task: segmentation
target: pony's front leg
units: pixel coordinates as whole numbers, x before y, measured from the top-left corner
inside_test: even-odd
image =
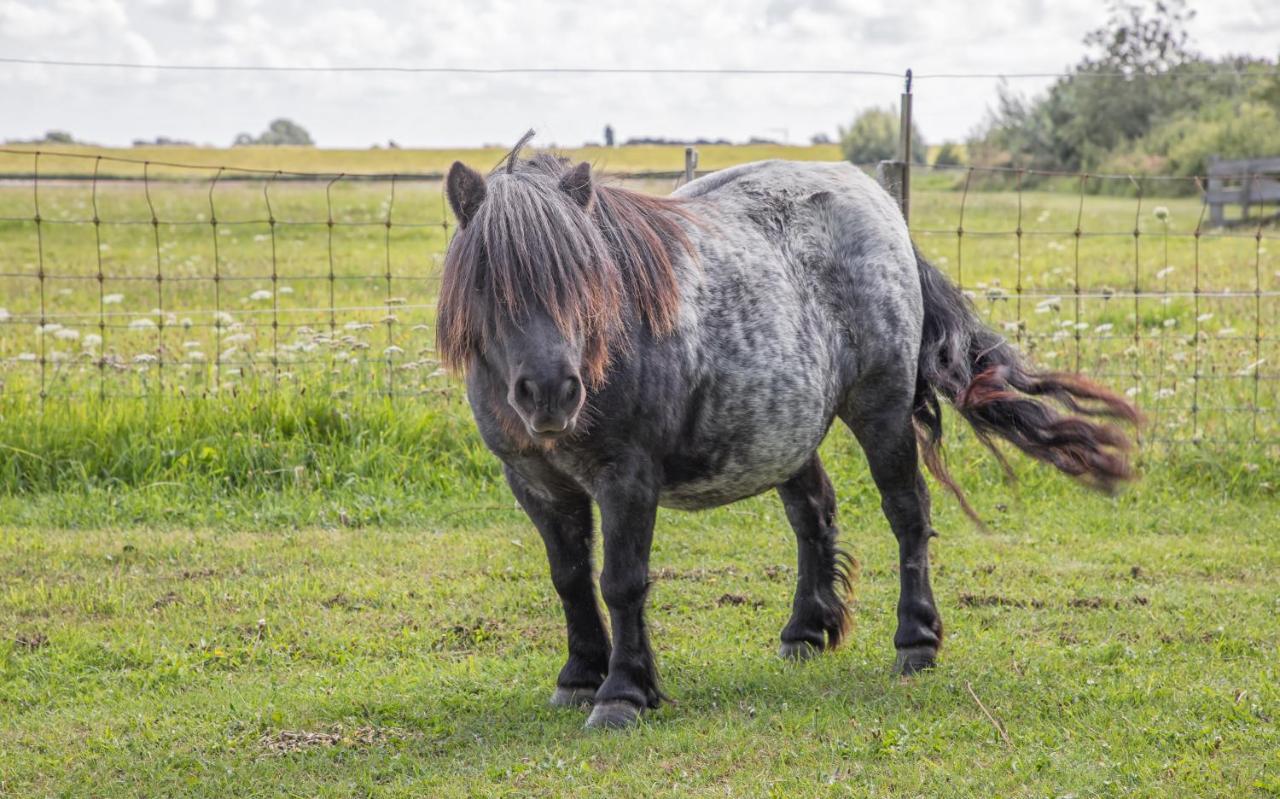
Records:
[[[621,468],[615,466],[594,493],[600,507],[604,546],[604,566],[600,577],[601,589],[611,619],[613,646],[607,678],[596,694],[595,705],[587,723],[589,727],[616,728],[634,726],[642,710],[657,707],[661,699],[656,668],[646,629],[644,609],[649,583],[649,559],[657,507],[658,487],[652,469],[635,463]]]
[[[534,490],[519,473],[508,466],[504,471],[513,493],[540,533],[547,552],[552,581],[565,613],[568,644],[568,658],[558,677],[551,704],[555,706],[579,706],[591,703],[608,670],[610,646],[594,591],[591,550],[593,527],[590,499],[585,493],[565,490],[553,496]]]

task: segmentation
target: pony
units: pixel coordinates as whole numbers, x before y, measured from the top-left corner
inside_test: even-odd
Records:
[[[532,130],[487,177],[457,161],[447,173],[445,190],[458,225],[447,251],[438,305],[437,346],[445,367],[465,377],[467,397],[482,439],[502,463],[506,482],[544,541],[552,583],[564,607],[568,655],[550,699],[555,706],[591,706],[587,727],[626,728],[664,700],[644,617],[657,508],[704,510],[776,489],[798,543],[798,575],[790,618],[781,631],[781,657],[801,660],[838,646],[849,630],[847,557],[837,543],[836,494],[816,451],[836,419],[848,427],[863,449],[890,528],[899,543],[900,575],[894,669],[907,676],[934,666],[944,634],[929,579],[930,495],[920,469],[921,461],[975,516],[941,460],[941,395],[993,450],[996,436],[1096,489],[1111,490],[1132,476],[1129,438],[1116,421],[1140,421],[1130,402],[1077,375],[1036,371],[1001,336],[984,326],[966,296],[918,253],[897,205],[879,185],[849,164],[766,161],[736,166],[692,181],[665,198],[598,183],[589,165],[546,154],[522,155]],[[604,556],[598,584],[611,623],[607,629],[595,594],[593,504],[599,511]]]

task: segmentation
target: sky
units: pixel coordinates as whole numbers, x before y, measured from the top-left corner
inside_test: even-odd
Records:
[[[0,54],[6,57],[156,63],[284,66],[786,68],[983,73],[1062,72],[1083,55],[1083,34],[1106,21],[1106,0],[1007,0],[983,3],[886,0],[591,0],[364,0],[359,4],[305,0],[0,0]],[[363,147],[394,140],[402,146],[465,147],[511,142],[531,126],[539,132],[539,143],[567,146],[601,140],[604,124],[612,124],[621,140],[633,136],[746,139],[755,136],[806,144],[819,131],[833,136],[862,109],[896,103],[903,83],[898,78],[861,76],[320,74],[169,72],[0,64],[0,139],[35,137],[50,129],[68,130],[80,140],[116,146],[159,135],[225,146],[240,132],[260,133],[274,117],[290,117],[306,127],[321,147]],[[1280,55],[1280,4],[1272,0],[1194,1],[1193,42],[1204,54]],[[996,80],[921,79],[915,82],[914,115],[927,141],[962,140],[980,124],[995,98]],[[1011,80],[1026,94],[1044,90],[1046,79]]]

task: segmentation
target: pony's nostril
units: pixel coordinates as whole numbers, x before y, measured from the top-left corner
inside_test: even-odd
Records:
[[[535,402],[538,396],[538,389],[535,383],[531,380],[527,378],[521,378],[516,381],[515,388],[515,397],[517,401],[523,404],[531,404]]]
[[[570,377],[563,381],[560,387],[559,395],[562,403],[567,406],[575,406],[579,399],[582,386],[581,381],[576,377]]]

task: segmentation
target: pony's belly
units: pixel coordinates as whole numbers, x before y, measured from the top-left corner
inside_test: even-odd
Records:
[[[788,431],[775,437],[755,440],[746,446],[731,447],[722,457],[701,460],[691,469],[679,468],[668,471],[669,481],[659,493],[659,504],[664,507],[686,510],[697,510],[721,506],[771,490],[797,473],[811,457],[820,443],[826,428],[820,423],[805,431]],[[675,479],[671,479],[672,471],[677,472]]]
[[[750,482],[734,481],[727,483],[721,483],[714,481],[681,484],[664,490],[659,494],[659,505],[666,508],[685,510],[702,510],[726,505],[768,491],[783,482],[798,470],[805,460],[801,460],[797,465],[783,476],[775,475],[763,480],[757,480]]]

